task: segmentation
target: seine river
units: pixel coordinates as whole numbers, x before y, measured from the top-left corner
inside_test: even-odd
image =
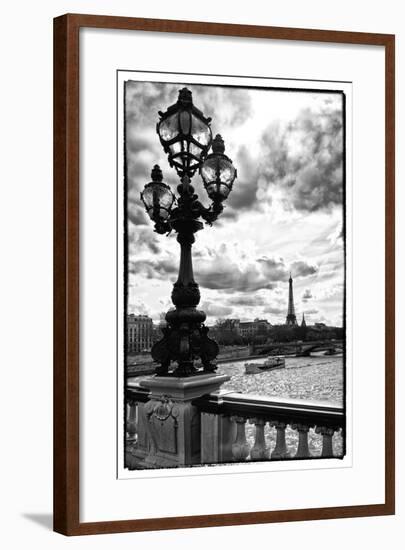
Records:
[[[265,359],[257,359],[226,363],[219,365],[218,372],[231,376],[231,380],[222,386],[223,389],[229,389],[240,392],[261,395],[325,401],[339,405],[343,405],[343,356],[319,356],[317,357],[286,357],[286,368],[277,370],[269,371],[258,374],[245,374],[245,362],[254,363],[261,363]]]
[[[224,384],[221,389],[228,389],[240,392],[267,396],[282,397],[328,402],[332,404],[343,405],[343,356],[320,356],[318,357],[286,357],[286,368],[278,370],[269,371],[258,374],[245,374],[245,362],[260,363],[264,359],[257,359],[223,364],[218,366],[218,372],[230,375],[232,379]],[[309,448],[312,456],[320,456],[322,448],[322,438],[311,429],[309,433]],[[287,426],[286,435],[287,445],[292,456],[296,453],[298,442],[297,432]],[[333,437],[333,448],[335,456],[342,456],[343,443],[341,433],[336,433]],[[272,450],[275,445],[275,430],[267,428],[265,432],[266,445]],[[254,433],[252,424],[246,424],[246,435],[251,445],[253,445]]]

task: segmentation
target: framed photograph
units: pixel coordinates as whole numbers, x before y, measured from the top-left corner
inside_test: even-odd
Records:
[[[69,535],[200,527],[393,514],[395,509],[394,478],[394,39],[393,35],[69,14],[54,19],[54,530]]]

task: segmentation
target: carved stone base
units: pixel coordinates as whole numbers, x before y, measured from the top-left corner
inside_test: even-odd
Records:
[[[177,366],[174,372],[174,376],[185,377],[195,374],[198,370],[195,365],[196,360],[200,359],[205,372],[214,372],[216,368],[215,360],[219,351],[218,344],[208,336],[209,329],[203,325],[205,318],[205,313],[193,307],[180,307],[168,312],[166,316],[168,326],[162,329],[163,338],[154,345],[151,352],[153,359],[161,365],[155,371],[160,376],[168,375],[170,364],[177,361]]]
[[[190,378],[162,377],[154,377],[141,381],[140,385],[150,390],[150,397],[148,402],[144,404],[142,413],[139,417],[139,432],[146,435],[139,449],[133,449],[127,459],[127,463],[131,469],[136,461],[136,468],[162,468],[186,466],[201,463],[201,415],[198,409],[192,405],[192,400],[205,394],[218,390],[223,383],[231,378],[225,375],[207,374],[201,374]]]

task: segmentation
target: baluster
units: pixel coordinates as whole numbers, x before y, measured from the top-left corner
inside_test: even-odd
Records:
[[[345,429],[346,428],[342,427],[337,430],[336,431],[339,437],[338,438],[337,444],[338,448],[337,456],[341,457],[344,456],[345,452]],[[335,448],[336,450],[336,445]]]
[[[286,445],[285,432],[287,424],[283,422],[276,421],[272,421],[270,424],[271,426],[276,428],[276,444],[271,456],[272,459],[282,459],[289,458],[290,456]]]
[[[322,452],[321,457],[334,457],[333,450],[332,438],[335,431],[333,428],[329,428],[320,426],[315,429],[317,434],[322,434],[323,441],[322,446]]]
[[[250,422],[255,424],[255,441],[253,446],[250,452],[250,456],[252,460],[261,460],[269,458],[269,452],[268,448],[266,448],[264,432],[266,421],[260,418],[255,418],[250,420]]]
[[[236,423],[236,437],[235,441],[232,446],[232,453],[234,461],[243,461],[248,457],[250,450],[249,444],[247,443],[245,430],[246,420],[245,418],[238,416],[232,416],[231,420]]]
[[[308,444],[308,438],[309,426],[301,424],[293,424],[292,427],[293,429],[298,431],[299,436],[298,447],[295,458],[309,458],[310,456]]]
[[[128,403],[128,410],[129,408],[126,425],[126,429],[128,436],[128,442],[134,441],[136,438],[137,429],[136,425],[137,421],[136,419],[137,415],[137,405],[135,401],[129,400]]]

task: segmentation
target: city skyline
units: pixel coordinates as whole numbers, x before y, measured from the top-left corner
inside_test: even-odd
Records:
[[[223,321],[229,320],[233,321],[235,320],[240,321],[241,324],[246,323],[253,323],[257,321],[266,321],[272,326],[288,326],[285,322],[281,323],[277,323],[271,322],[271,320],[267,318],[247,318],[243,319],[235,318],[218,318],[218,321],[225,320]],[[162,319],[156,320],[158,321],[153,320],[151,316],[147,313],[142,313],[132,312],[127,314],[128,318],[132,316],[137,317],[144,317],[153,321],[153,327],[159,327],[159,323]],[[324,323],[313,320],[312,325],[324,324]],[[297,320],[297,326],[301,326],[302,320],[302,315],[301,318]],[[307,326],[311,326],[307,321],[305,317],[305,325]],[[206,325],[212,327],[216,325],[210,325]],[[304,316],[305,316],[305,312],[303,312]]]
[[[282,91],[190,85],[195,103],[208,116],[214,116],[213,133],[219,128],[226,144],[226,152],[233,160],[239,174],[221,220],[215,223],[215,232],[210,229],[197,233],[193,253],[195,279],[200,286],[201,301],[198,307],[207,313],[207,325],[213,325],[218,318],[237,318],[243,321],[262,318],[273,324],[284,324],[287,311],[289,272],[293,276],[296,315],[299,323],[304,312],[307,323],[321,322],[335,326],[342,326],[344,267],[342,230],[342,96],[338,94]],[[177,182],[156,138],[155,125],[158,111],[175,102],[181,84],[142,83],[130,81],[126,88],[126,127],[128,183],[128,313],[149,314],[156,324],[161,314],[171,307],[170,292],[178,270],[178,245],[173,235],[163,238],[156,235],[144,213],[138,193],[150,179],[150,170],[155,163],[161,164],[165,181],[175,189]],[[203,202],[207,204],[200,179],[197,174],[192,181]],[[218,113],[214,110],[217,104],[226,106]]]
[[[241,319],[232,317],[219,317],[215,320],[237,320],[243,323],[252,323],[259,320],[266,320],[273,326],[286,326],[290,324],[295,324],[296,326],[300,326],[304,318],[307,325],[321,323],[324,321],[317,321],[314,317],[314,315],[310,313],[306,319],[307,311],[302,310],[301,314],[295,315],[296,319],[296,323],[289,323],[288,319],[290,312],[290,297],[288,294],[288,304],[286,308],[286,314],[284,322],[272,322],[271,319],[265,317],[263,318],[250,318],[246,317]],[[127,317],[145,317],[151,319],[157,327],[164,318],[164,312],[162,312],[157,320],[150,315],[147,310],[142,311],[144,312],[128,311]],[[337,327],[341,325],[333,325]],[[310,317],[310,322],[308,319]],[[295,306],[294,309],[296,311]]]

